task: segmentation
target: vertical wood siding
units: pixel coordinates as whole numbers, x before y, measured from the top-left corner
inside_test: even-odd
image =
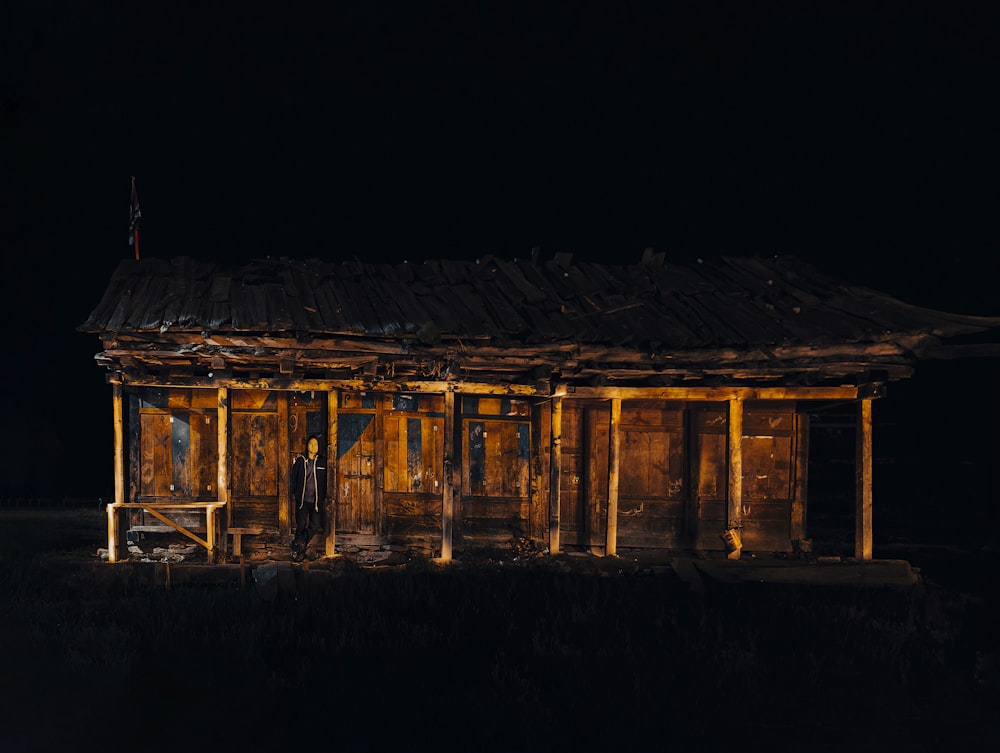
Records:
[[[336,401],[336,463],[332,464],[328,490],[335,508],[336,533],[366,537],[371,541],[436,550],[440,547],[446,470],[444,395],[357,394],[344,391]],[[624,399],[620,414],[620,474],[614,544],[621,547],[722,549],[720,534],[728,525],[728,404]],[[548,536],[548,479],[539,479],[539,469],[547,468],[548,421],[540,420],[549,404],[511,398],[460,396],[457,417],[460,499],[455,511],[456,541],[460,546],[505,545],[526,536],[545,546]],[[293,520],[288,497],[288,468],[313,433],[327,446],[328,393],[233,390],[230,397],[228,444],[231,484],[229,526],[262,528],[284,535],[282,519]],[[218,451],[217,395],[213,390],[145,390],[129,403],[138,413],[130,425],[136,447],[134,481],[141,499],[187,501],[214,498]],[[796,467],[801,464],[800,425],[794,402],[746,402],[742,435],[742,497],[738,519],[745,548],[787,552],[800,531],[804,487]],[[604,400],[563,398],[561,414],[558,523],[561,546],[601,550],[607,545],[608,522],[610,402]]]

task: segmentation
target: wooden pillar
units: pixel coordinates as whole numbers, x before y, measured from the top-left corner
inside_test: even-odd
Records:
[[[444,458],[443,463],[444,480],[442,491],[442,531],[440,559],[445,562],[450,562],[452,558],[454,511],[455,470],[454,465],[456,426],[455,393],[450,389],[444,393],[444,445],[443,450]]]
[[[859,400],[857,417],[855,474],[856,478],[855,523],[855,557],[860,560],[871,560],[873,555],[872,513],[873,463],[872,428],[872,399]]]
[[[585,541],[590,553],[597,555],[606,543],[606,510],[607,498],[605,493],[607,477],[607,465],[600,456],[603,449],[598,445],[602,436],[604,411],[602,407],[588,407],[583,410],[583,450],[584,456],[577,469],[586,474],[584,485],[586,499],[585,504]],[[605,447],[609,440],[604,437]],[[598,472],[603,468],[603,476]],[[601,509],[602,502],[606,507]],[[605,530],[601,533],[602,525]]]
[[[739,397],[729,400],[728,437],[728,485],[727,528],[739,528],[742,523],[742,450],[743,416],[744,402]]]
[[[374,393],[375,412],[371,420],[374,426],[373,457],[371,461],[371,473],[373,481],[372,496],[372,507],[373,523],[376,531],[384,531],[383,524],[385,513],[385,472],[386,462],[385,421],[386,411],[385,402],[387,398],[391,407],[393,396]]]
[[[794,541],[800,541],[806,538],[806,520],[808,489],[809,430],[810,422],[808,413],[797,410],[795,414],[795,470],[794,493],[791,512],[790,538]]]
[[[125,502],[124,458],[123,393],[121,385],[115,382],[112,386],[113,410],[113,466],[114,488],[114,502],[107,507],[108,523],[108,559],[111,564],[118,561],[119,538],[118,523],[117,517],[119,506]]]
[[[548,527],[549,549],[549,554],[558,554],[560,550],[561,459],[562,405],[563,396],[553,396],[550,403],[551,417],[551,454],[549,468],[549,523]]]
[[[291,448],[290,441],[289,418],[290,393],[281,389],[276,395],[278,421],[277,434],[277,491],[277,505],[278,531],[282,536],[290,532],[291,504],[289,489],[290,481],[290,469],[291,463],[289,456]],[[230,505],[230,519],[232,516],[232,509]]]
[[[612,398],[609,430],[608,485],[608,501],[605,552],[605,556],[615,556],[617,552],[617,524],[619,489],[620,453],[620,430],[621,398]]]
[[[549,528],[549,501],[551,442],[551,418],[550,401],[533,402],[530,410],[529,487],[528,537],[534,542],[548,546]]]
[[[107,514],[108,536],[108,559],[109,563],[113,563],[117,562],[117,538],[118,534],[117,519],[117,507],[115,503],[111,503],[106,506]]]
[[[338,421],[339,391],[334,389],[327,392],[327,439],[328,443],[326,452],[327,460],[327,496],[325,502],[326,508],[327,530],[325,545],[325,556],[330,557],[336,556],[336,510],[339,491]]]
[[[215,504],[210,504],[206,506],[206,542],[208,543],[207,556],[209,562],[214,564],[217,560],[217,517],[219,509],[225,509],[221,505]]]
[[[226,510],[227,520],[231,513],[228,508],[230,499],[229,488],[229,452],[228,431],[229,389],[224,387],[218,387],[217,395],[217,499],[221,508]],[[213,527],[209,524],[208,535],[214,534]],[[212,547],[216,547],[216,542],[210,539]]]

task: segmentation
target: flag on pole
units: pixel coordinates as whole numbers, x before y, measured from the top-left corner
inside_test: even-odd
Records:
[[[141,213],[135,185],[135,177],[131,176],[131,193],[130,202],[129,245],[134,246],[135,259],[139,259],[138,231],[141,218]]]

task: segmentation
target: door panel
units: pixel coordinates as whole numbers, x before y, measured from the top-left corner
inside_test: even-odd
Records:
[[[279,505],[284,504],[282,481],[284,476],[286,432],[282,431],[287,402],[278,391],[234,389],[230,392],[229,462],[231,484],[229,525],[237,527],[262,527],[266,529],[278,529],[280,522]]]
[[[689,545],[700,549],[719,550],[724,546],[720,536],[727,526],[728,468],[728,415],[726,406],[722,404],[706,404],[696,406],[692,412],[692,425],[694,434],[692,467],[694,494],[689,512],[687,534]]]
[[[609,478],[609,449],[610,411],[606,405],[585,408],[585,431],[587,447],[588,469],[585,494],[588,506],[587,525],[587,544],[593,547],[603,547],[606,543]]]
[[[217,496],[218,460],[218,428],[216,410],[192,411],[190,415],[190,451],[191,465],[190,472],[191,494],[199,498],[209,499]]]
[[[791,551],[791,515],[794,496],[794,455],[795,451],[793,406],[758,403],[748,407],[744,423],[743,452],[742,501],[740,516],[744,549],[770,551]]]
[[[586,527],[585,520],[586,505],[584,495],[585,482],[581,477],[583,462],[582,408],[569,404],[565,400],[562,412],[560,489],[560,533],[563,544],[574,545],[584,543]]]
[[[233,413],[231,424],[232,429],[231,454],[233,485],[233,494],[237,496],[262,497],[276,497],[278,492],[277,471],[277,414]]]
[[[685,544],[687,477],[684,409],[676,403],[638,400],[622,403],[620,427],[620,457],[617,541],[620,546],[631,547],[662,546],[675,547]]]
[[[373,414],[340,414],[337,424],[337,440],[338,464],[337,479],[338,487],[336,520],[338,531],[371,534],[377,531],[375,508],[375,423]]]
[[[439,417],[422,417],[386,415],[384,419],[385,448],[384,487],[386,493],[440,493],[442,481],[443,431],[443,419]]]
[[[172,473],[171,435],[170,416],[166,414],[140,414],[140,453],[139,494],[143,497],[167,497],[171,495]]]

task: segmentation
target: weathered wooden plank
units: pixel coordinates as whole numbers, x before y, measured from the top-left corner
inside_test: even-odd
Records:
[[[305,318],[305,322],[300,328],[305,331],[313,330],[318,331],[323,328],[324,321],[319,309],[319,304],[315,296],[314,286],[318,281],[317,274],[308,272],[302,265],[293,265],[289,269],[286,287],[295,291],[294,297],[290,296],[290,306],[296,307]],[[293,314],[293,318],[298,322],[298,318]]]
[[[739,290],[746,301],[747,310],[754,309],[755,315],[767,318],[761,328],[769,328],[772,322],[780,324],[787,337],[809,338],[825,333],[830,334],[848,325],[842,314],[836,314],[818,299],[814,297],[810,304],[810,321],[804,321],[801,315],[804,296],[791,295],[789,287],[773,269],[756,260],[726,257],[712,269],[732,290]],[[856,325],[864,329],[868,326],[864,320],[857,320]]]
[[[267,315],[265,325],[261,328],[267,331],[280,331],[292,329],[300,329],[304,326],[308,326],[308,321],[302,316],[299,308],[290,304],[285,287],[277,283],[269,283],[262,286],[263,296],[266,302],[265,308]],[[293,317],[292,310],[296,312],[297,319]]]
[[[327,392],[326,407],[326,419],[327,439],[325,451],[327,462],[327,497],[324,501],[327,520],[327,528],[325,542],[325,553],[328,558],[336,555],[338,521],[336,516],[340,494],[340,455],[338,445],[339,431],[338,427],[339,415],[339,391],[334,389]],[[287,504],[282,504],[279,509],[279,523],[283,531],[290,529],[290,512]],[[290,472],[286,470],[280,492],[282,499],[287,499],[290,486]]]
[[[439,339],[442,334],[453,336],[462,336],[469,330],[462,322],[462,317],[472,318],[468,311],[449,295],[442,296],[436,291],[425,286],[419,290],[415,290],[416,298],[422,308],[427,311],[430,316],[429,321],[423,322],[421,341],[427,342]]]
[[[501,259],[493,259],[492,263],[498,271],[497,280],[506,280],[507,285],[499,284],[510,301],[522,301],[529,305],[536,305],[546,300],[546,293],[530,281],[525,275],[522,268],[519,264]],[[516,294],[507,292],[508,286],[516,290]]]
[[[433,319],[429,324],[433,330],[439,333],[461,336],[476,332],[477,317],[465,304],[461,297],[452,294],[450,288],[438,279],[430,283],[426,279],[414,284],[413,292],[423,308],[433,315]],[[426,275],[427,269],[421,270]]]
[[[231,276],[221,274],[211,278],[209,291],[207,297],[213,302],[228,302],[230,294]]]
[[[265,331],[271,328],[271,314],[268,310],[267,292],[264,285],[252,285],[247,286],[245,300],[250,310],[250,319],[252,323],[252,329]],[[274,322],[280,327],[280,322]]]
[[[371,275],[359,288],[368,298],[369,304],[378,314],[378,318],[381,334],[391,337],[399,335],[406,329],[405,324],[408,318],[406,314],[400,307],[401,299],[398,294],[400,286],[391,284],[380,275]]]
[[[206,281],[199,266],[192,259],[186,258],[168,276],[167,299],[164,303],[163,321],[173,327],[186,327],[191,322],[201,320],[199,316],[200,299],[206,289]]]
[[[235,330],[248,330],[252,328],[252,322],[249,321],[247,307],[245,302],[244,287],[241,281],[233,280],[230,289],[231,322],[232,326]]]
[[[441,559],[446,562],[452,560],[455,516],[455,494],[460,488],[459,475],[462,462],[456,462],[456,452],[459,451],[460,443],[456,443],[455,429],[456,425],[455,391],[448,391],[444,393],[443,460],[443,480],[441,498],[441,508],[442,512],[440,545]]]
[[[339,304],[340,314],[350,331],[374,334],[381,334],[381,327],[376,313],[371,307],[367,299],[355,289],[357,280],[344,277],[335,277],[327,280],[327,288],[332,291]]]
[[[526,261],[516,263],[516,268],[524,275],[524,279],[538,291],[532,299],[531,306],[522,306],[522,315],[527,317],[538,332],[540,338],[548,338],[562,340],[573,338],[580,333],[580,327],[569,320],[562,304],[547,277],[535,264]]]
[[[306,332],[316,324],[317,320],[310,317],[303,303],[303,295],[307,293],[311,296],[311,291],[301,291],[295,276],[295,268],[290,266],[281,270],[281,284],[276,286],[282,291],[279,297],[276,293],[272,300],[275,308],[280,311],[283,304],[283,315],[288,323],[288,328]]]
[[[501,264],[500,260],[487,257],[478,267],[478,273],[473,276],[473,288],[479,292],[493,313],[494,317],[507,331],[520,337],[531,334],[532,325],[540,323],[545,327],[545,317],[531,316],[537,304],[545,301],[544,293],[528,283],[515,264]]]
[[[103,327],[112,332],[122,329],[128,320],[136,287],[139,283],[139,279],[129,277],[112,279],[97,309],[93,312],[84,325],[88,331],[101,330],[103,322],[107,322]]]
[[[742,525],[743,483],[743,446],[742,442],[744,407],[744,400],[729,400],[728,425],[729,444],[728,451],[728,463],[727,528],[737,529]],[[740,553],[737,547],[734,558],[738,559]]]
[[[576,264],[579,273],[568,278],[573,282],[578,296],[603,300],[607,306],[616,306],[636,295],[644,295],[649,284],[643,281],[634,286],[630,267],[581,261]],[[644,281],[646,277],[642,268],[638,266],[638,277]]]
[[[411,283],[401,281],[394,284],[391,289],[391,295],[396,302],[400,311],[400,324],[402,333],[415,334],[428,331],[434,324],[435,317],[425,304],[428,300],[436,302],[437,298],[419,298],[414,294]]]
[[[492,279],[480,279],[473,288],[481,298],[499,330],[506,334],[518,335],[528,329],[528,324],[515,307],[511,305]]]
[[[871,560],[873,555],[872,523],[873,485],[872,399],[863,399],[858,402],[857,410],[855,463],[856,473],[855,506],[855,558],[864,561]]]
[[[419,519],[425,524],[440,526],[442,509],[440,494],[403,494],[385,493],[383,514],[397,518],[400,522],[406,519]],[[440,536],[440,527],[436,531]]]
[[[475,289],[469,284],[465,282],[452,284],[447,290],[447,297],[455,304],[459,304],[464,311],[454,323],[454,332],[462,334],[478,334],[491,337],[498,337],[504,333],[502,326],[496,321],[493,314]]]
[[[611,400],[610,410],[608,464],[608,496],[605,544],[605,555],[614,556],[617,552],[617,536],[619,497],[621,432],[620,427],[621,401],[618,397]]]
[[[138,329],[159,329],[162,322],[162,290],[166,287],[164,278],[150,277],[148,278],[139,278],[136,286],[129,299],[129,309],[127,319],[123,322],[123,327]]]
[[[328,332],[346,332],[351,330],[343,311],[341,304],[335,292],[330,278],[323,278],[312,288],[318,308],[318,312],[323,321],[324,330]]]

